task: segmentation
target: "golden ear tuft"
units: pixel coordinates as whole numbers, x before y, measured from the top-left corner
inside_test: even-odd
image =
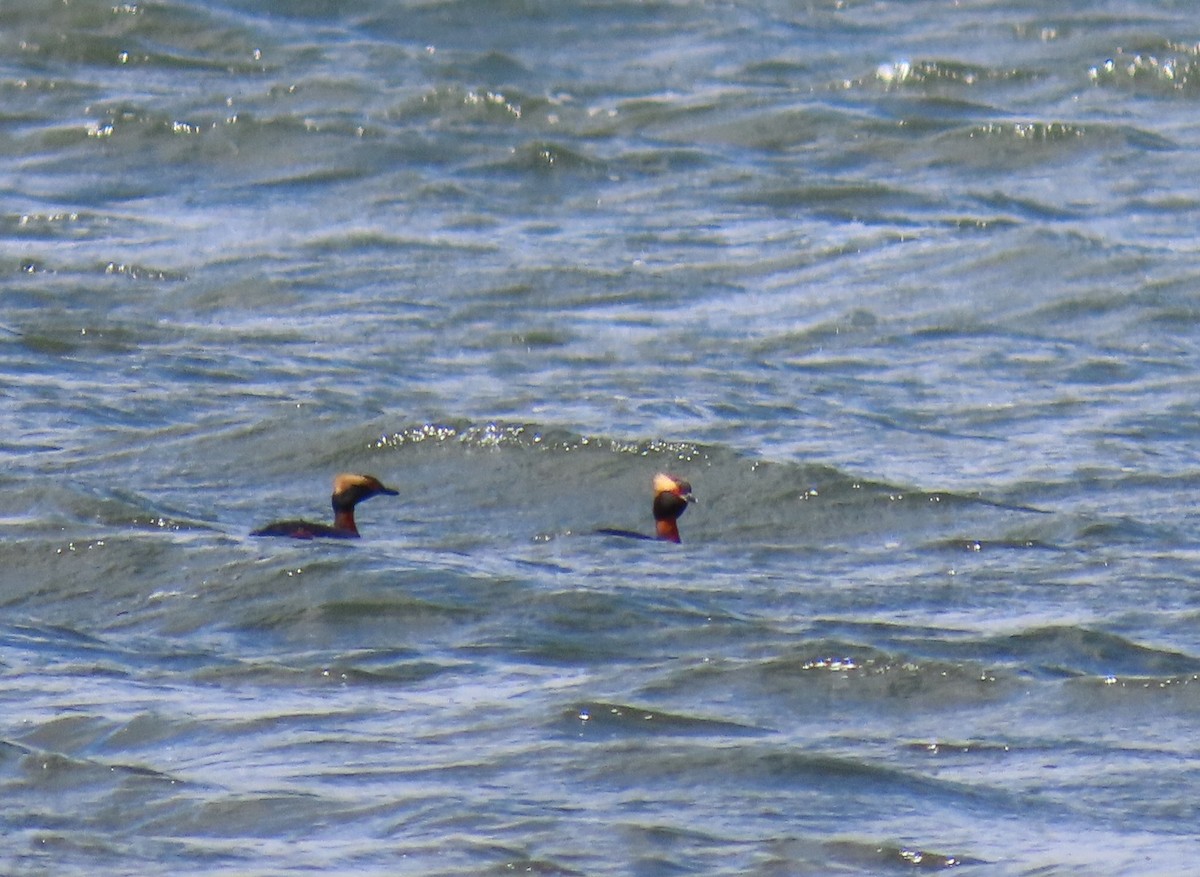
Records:
[[[679,492],[679,482],[674,478],[664,473],[659,473],[655,475],[653,482],[653,487],[655,494],[667,492]]]
[[[377,489],[382,486],[375,477],[351,473],[342,473],[335,477],[333,485],[333,493],[340,493],[346,490],[356,487],[362,487],[372,489]]]

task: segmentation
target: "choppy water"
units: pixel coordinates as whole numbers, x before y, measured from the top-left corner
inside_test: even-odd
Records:
[[[1193,869],[1200,841],[1200,519],[1195,512],[1200,346],[1200,32],[1191,3],[1163,2],[417,2],[33,0],[0,5],[0,449],[0,818],[4,874],[887,874],[929,869],[993,875],[1181,874]],[[248,530],[280,515],[326,516],[332,474],[369,471],[402,491],[362,505],[355,545],[250,539]],[[681,547],[589,535],[597,527],[649,528],[649,479],[663,468],[689,478],[701,502],[683,517]]]

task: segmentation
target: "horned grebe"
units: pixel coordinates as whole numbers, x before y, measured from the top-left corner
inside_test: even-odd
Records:
[[[374,476],[344,473],[336,476],[333,483],[332,505],[334,513],[333,526],[301,520],[276,521],[251,532],[251,536],[277,536],[303,539],[324,538],[335,538],[350,539],[360,537],[353,517],[356,504],[377,495],[397,495],[398,491],[385,486]]]
[[[656,531],[653,537],[637,532],[606,528],[598,530],[600,534],[643,539],[655,539],[677,543],[681,543],[677,520],[686,510],[688,503],[695,503],[691,486],[687,481],[659,472],[653,479],[654,498],[652,507],[656,525]]]

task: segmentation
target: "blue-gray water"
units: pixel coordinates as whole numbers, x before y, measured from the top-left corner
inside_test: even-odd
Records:
[[[160,0],[5,0],[0,7],[0,532],[0,871],[10,875],[297,874],[875,875],[944,868],[978,875],[1182,874],[1194,869],[1200,842],[1200,522],[1192,497],[1200,481],[1200,28],[1192,2],[818,0],[810,3]],[[360,506],[358,544],[250,539],[251,528],[280,516],[326,517],[333,474],[369,471],[402,492]],[[681,519],[682,546],[589,535],[598,526],[650,529],[650,478],[661,469],[689,478],[700,501]]]

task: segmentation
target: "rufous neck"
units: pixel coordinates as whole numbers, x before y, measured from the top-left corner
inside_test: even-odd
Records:
[[[355,521],[353,508],[335,510],[333,525],[336,529],[346,531],[358,535]]]
[[[661,519],[656,521],[656,534],[658,539],[678,543],[681,541],[676,521],[673,519]]]

